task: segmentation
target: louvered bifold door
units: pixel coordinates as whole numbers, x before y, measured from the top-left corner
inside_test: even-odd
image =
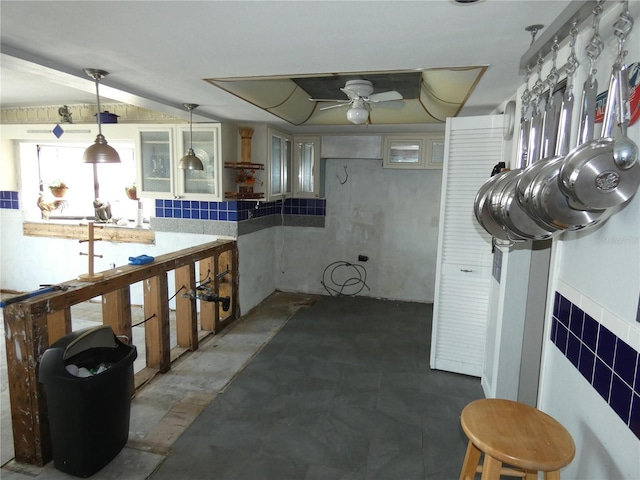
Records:
[[[473,208],[476,193],[489,176],[494,165],[502,160],[504,146],[501,115],[478,117],[454,118],[447,119],[441,200],[432,335],[431,359],[430,364],[432,368],[481,377],[483,369],[492,256],[491,237],[476,221]]]

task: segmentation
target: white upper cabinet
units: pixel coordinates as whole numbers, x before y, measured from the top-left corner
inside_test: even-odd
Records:
[[[383,168],[410,169],[437,169],[442,168],[444,155],[444,134],[399,134],[397,135],[388,135],[384,136],[383,154]]]
[[[155,128],[151,129],[141,128],[138,132],[136,150],[138,177],[138,195],[143,197],[149,194],[163,198],[170,198],[174,195],[173,176],[174,137],[172,128]]]
[[[141,197],[164,198],[182,198],[198,200],[222,201],[221,186],[222,150],[220,124],[208,124],[206,125],[194,125],[192,138],[188,125],[142,126],[138,128],[136,151],[138,175],[138,192]],[[183,170],[178,167],[179,162],[191,146],[203,164],[204,170]]]

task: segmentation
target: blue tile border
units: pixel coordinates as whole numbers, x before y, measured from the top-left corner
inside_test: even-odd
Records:
[[[556,291],[551,329],[551,340],[555,345],[578,370],[588,383],[592,386],[640,440],[640,353]]]
[[[0,209],[7,209],[18,210],[19,206],[18,191],[0,191]]]
[[[326,216],[326,199],[294,199],[285,199],[284,205],[281,200],[273,202],[262,202],[240,200],[217,202],[182,200],[171,200],[155,199],[155,216],[159,218],[174,218],[237,222],[273,215]]]

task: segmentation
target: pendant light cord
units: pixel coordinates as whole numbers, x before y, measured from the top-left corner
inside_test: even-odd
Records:
[[[190,114],[190,150],[192,150],[192,116],[193,108],[192,106],[189,110]]]

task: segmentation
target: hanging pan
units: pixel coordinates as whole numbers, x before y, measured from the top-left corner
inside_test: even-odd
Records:
[[[495,239],[511,243],[518,241],[524,241],[525,239],[510,231],[492,215],[490,207],[490,195],[503,176],[507,175],[509,170],[503,170],[495,169],[491,176],[480,188],[476,195],[474,202],[474,214],[479,224]],[[528,88],[530,70],[528,67],[525,82],[527,86],[522,96],[521,118],[518,139],[516,164],[517,168],[522,168],[526,162],[528,152],[531,127],[531,118],[527,118],[527,112],[531,98],[530,92]]]
[[[603,124],[601,138],[582,144],[567,155],[561,167],[559,177],[561,190],[569,197],[569,202],[574,208],[587,209],[603,209],[621,205],[634,196],[640,185],[640,166],[637,161],[637,145],[625,135],[629,120],[628,74],[624,59],[623,44],[634,22],[625,5],[620,18],[614,26],[615,33],[619,40],[619,54],[613,66]],[[621,126],[621,136],[617,139],[612,138],[611,131],[613,126],[616,102],[618,107],[618,115]]]
[[[567,85],[563,98],[563,104],[561,118],[556,147],[556,155],[545,162],[530,183],[526,185],[524,193],[525,202],[529,211],[539,224],[548,228],[559,230],[578,230],[592,225],[604,219],[604,210],[583,210],[572,208],[569,204],[567,197],[563,194],[558,183],[560,168],[569,149],[569,135],[573,104],[573,86],[572,79],[578,63],[574,53],[575,39],[577,32],[574,25],[571,31],[571,54],[568,60],[568,78]],[[587,79],[583,93],[580,116],[581,120],[578,137],[579,142],[582,135],[590,135],[589,120],[593,121],[593,116],[595,112],[595,96],[591,95],[592,86],[591,81]]]
[[[493,217],[490,212],[489,205],[489,195],[498,180],[507,172],[503,171],[489,178],[480,188],[476,195],[474,202],[474,213],[478,222],[490,235],[496,239],[508,242],[520,241],[525,240],[518,237],[505,230],[504,226],[498,223]]]
[[[537,175],[546,165],[550,159],[554,157],[555,152],[542,149],[544,157],[528,165],[521,175],[518,179],[516,185],[516,198],[520,205],[529,216],[534,216],[533,209],[528,195],[528,191]],[[563,125],[563,121],[570,119],[570,110],[573,104],[573,97],[569,98],[562,95],[562,92],[558,92],[552,103],[556,105],[561,113],[559,117],[556,131],[545,130],[545,134],[550,134],[557,137],[553,143],[556,150],[561,142],[565,142],[568,134],[565,130],[569,128],[568,124]],[[552,143],[543,139],[543,145],[551,146]],[[569,117],[562,118],[562,112]]]
[[[561,189],[558,180],[566,151],[560,145],[556,157],[549,160],[537,174],[526,190],[525,194],[529,206],[538,223],[560,230],[576,230],[591,226],[604,219],[606,210],[584,209],[576,209],[571,206],[568,199]]]
[[[545,138],[537,140],[541,143],[542,148],[538,150],[540,157],[532,159],[526,168],[519,177],[516,184],[516,192],[517,200],[522,208],[531,216],[534,216],[532,207],[529,203],[529,198],[526,194],[527,189],[532,183],[535,177],[544,166],[548,158],[553,157],[555,147],[557,143],[564,140],[566,136],[560,125],[560,112],[566,110],[567,103],[561,92],[553,92],[557,83],[556,66],[555,66],[558,44],[557,46],[557,38],[554,44],[554,55],[553,66],[548,77],[549,85],[549,92],[545,114],[553,118],[553,121],[544,120],[546,125],[552,125],[556,128],[551,129],[547,127],[543,130]],[[539,67],[542,61],[541,57],[538,61]],[[553,143],[549,139],[549,137],[554,137]],[[554,149],[548,149],[553,145]],[[558,137],[562,134],[562,139]]]
[[[509,172],[496,184],[490,197],[490,204],[491,212],[498,222],[502,224],[510,231],[525,239],[532,240],[543,240],[551,237],[556,230],[541,226],[524,210],[517,200],[516,185],[526,169],[522,167]],[[549,138],[554,135],[557,128],[556,115],[558,100],[554,104],[552,92],[555,82],[551,81],[550,93],[543,118],[543,134],[540,139],[540,149],[533,148],[533,157],[528,158],[528,162],[539,163],[539,157],[545,153],[544,149],[555,143]],[[530,147],[535,139],[530,138]],[[551,73],[555,74],[555,65]],[[541,87],[536,91],[540,95]]]

